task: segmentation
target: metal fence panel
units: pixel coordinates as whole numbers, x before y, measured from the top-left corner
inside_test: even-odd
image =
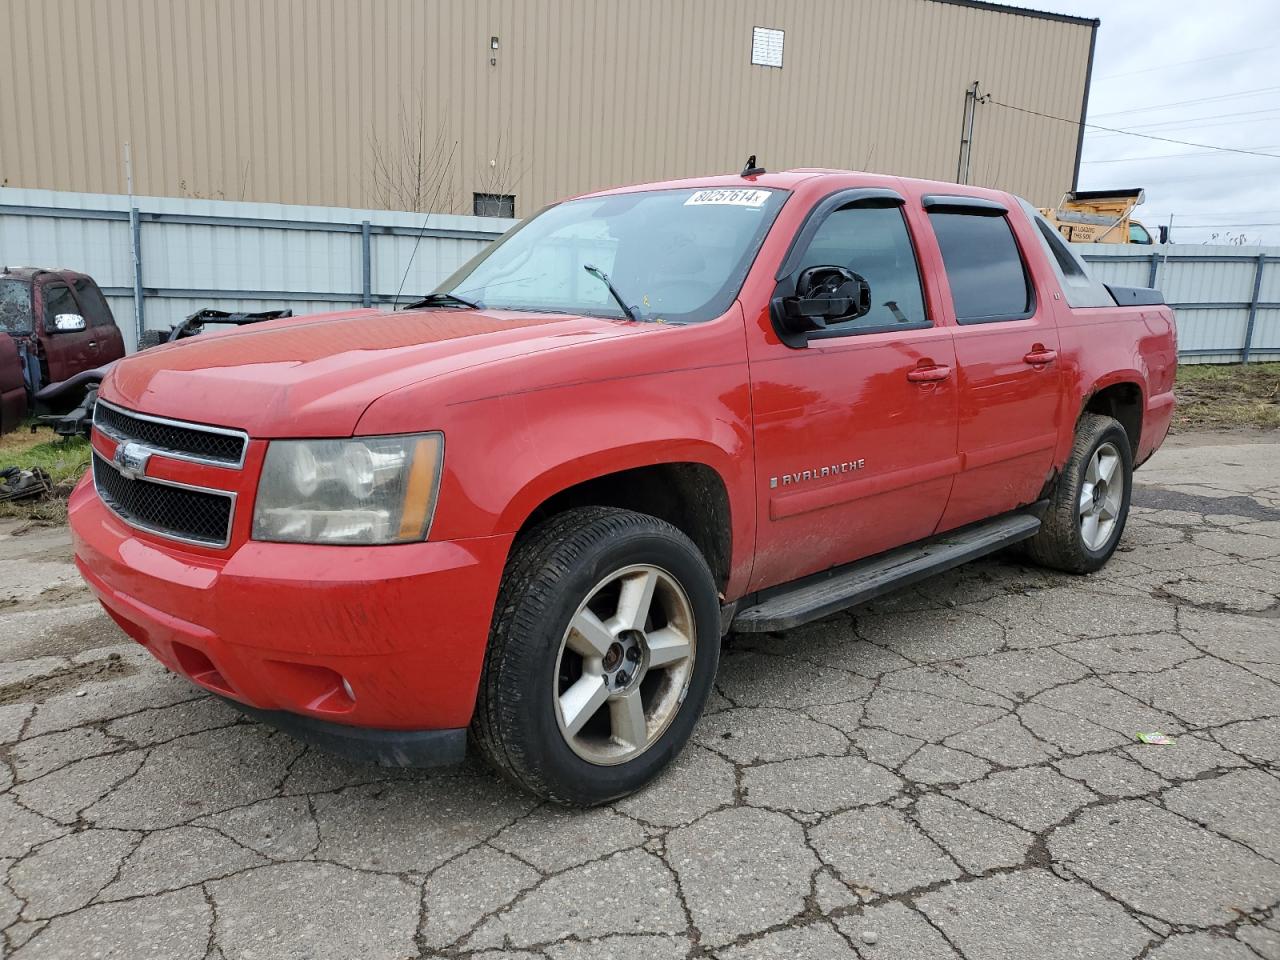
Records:
[[[1177,245],[1171,246],[1096,245],[1074,245],[1103,282],[1129,286],[1157,285],[1174,310],[1179,334],[1179,352],[1182,362],[1226,363],[1264,359],[1280,359],[1280,247],[1260,247]]]
[[[1273,359],[1280,359],[1280,307],[1259,308],[1256,316],[1255,327],[1253,333],[1253,350],[1255,354],[1263,358],[1269,356]]]
[[[205,306],[229,311],[290,308],[298,315],[368,305],[387,307],[403,286],[402,301],[429,292],[474,254],[517,222],[508,219],[161,197],[136,197],[138,251],[141,263],[142,317],[146,329],[163,329]],[[135,345],[134,238],[128,196],[0,188],[0,263],[70,268],[91,274],[103,288],[130,349]]]

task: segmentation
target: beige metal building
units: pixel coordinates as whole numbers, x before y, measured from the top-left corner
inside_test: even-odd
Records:
[[[968,181],[1013,190],[1041,205],[1053,204],[1075,181],[1097,21],[969,0],[0,0],[0,185],[114,193],[125,191],[124,143],[131,144],[134,193],[400,209],[527,214],[559,197],[621,183],[738,170],[749,153],[767,167],[832,166],[951,180],[960,176],[962,135],[973,99]]]

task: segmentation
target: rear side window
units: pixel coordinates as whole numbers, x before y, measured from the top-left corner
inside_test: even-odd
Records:
[[[30,333],[32,329],[31,285],[28,281],[4,279],[0,281],[0,332],[16,334]]]
[[[44,287],[43,294],[44,309],[43,314],[43,322],[46,333],[52,333],[55,329],[55,317],[60,314],[79,314],[79,309],[71,294],[70,288],[63,284],[52,284]]]
[[[1031,284],[1010,226],[1005,217],[946,211],[939,211],[928,214],[940,247],[949,282],[958,323],[977,323],[1028,318],[1033,312],[1034,299]]]
[[[872,207],[853,206],[833,211],[820,225],[801,261],[800,269],[824,264],[843,267],[863,277],[869,284],[872,305],[869,313],[854,320],[829,324],[831,331],[853,332],[899,328],[903,325],[927,325],[917,260],[900,207]]]
[[[88,325],[96,327],[107,327],[114,326],[113,318],[105,299],[96,285],[87,280],[77,279],[74,283],[75,294],[83,312]]]

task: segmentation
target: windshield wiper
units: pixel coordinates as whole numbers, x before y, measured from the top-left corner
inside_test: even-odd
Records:
[[[603,271],[593,265],[585,264],[584,270],[604,283],[613,297],[619,305],[625,316],[633,322],[639,322],[638,318],[632,308],[628,306],[623,298]]]
[[[479,304],[450,293],[435,292],[428,295],[418,300],[408,304],[403,309],[410,309],[429,306],[453,306],[472,309],[480,309]]]

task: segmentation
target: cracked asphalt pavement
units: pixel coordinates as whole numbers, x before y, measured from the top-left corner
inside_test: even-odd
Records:
[[[65,530],[0,525],[0,917],[4,953],[16,959],[117,957],[198,960],[446,957],[653,960],[690,957],[900,960],[1147,957],[1157,960],[1280,958],[1280,444],[1221,439],[1167,448],[1137,475],[1134,510],[1119,553],[1102,573],[1082,578],[1048,573],[1006,556],[971,565],[880,601],[785,634],[729,638],[711,708],[675,768],[643,793],[597,811],[560,810],[511,790],[475,761],[448,772],[391,771],[338,761],[253,722],[160,668],[106,619],[77,578]],[[1138,730],[1172,735],[1172,747],[1137,743]]]

